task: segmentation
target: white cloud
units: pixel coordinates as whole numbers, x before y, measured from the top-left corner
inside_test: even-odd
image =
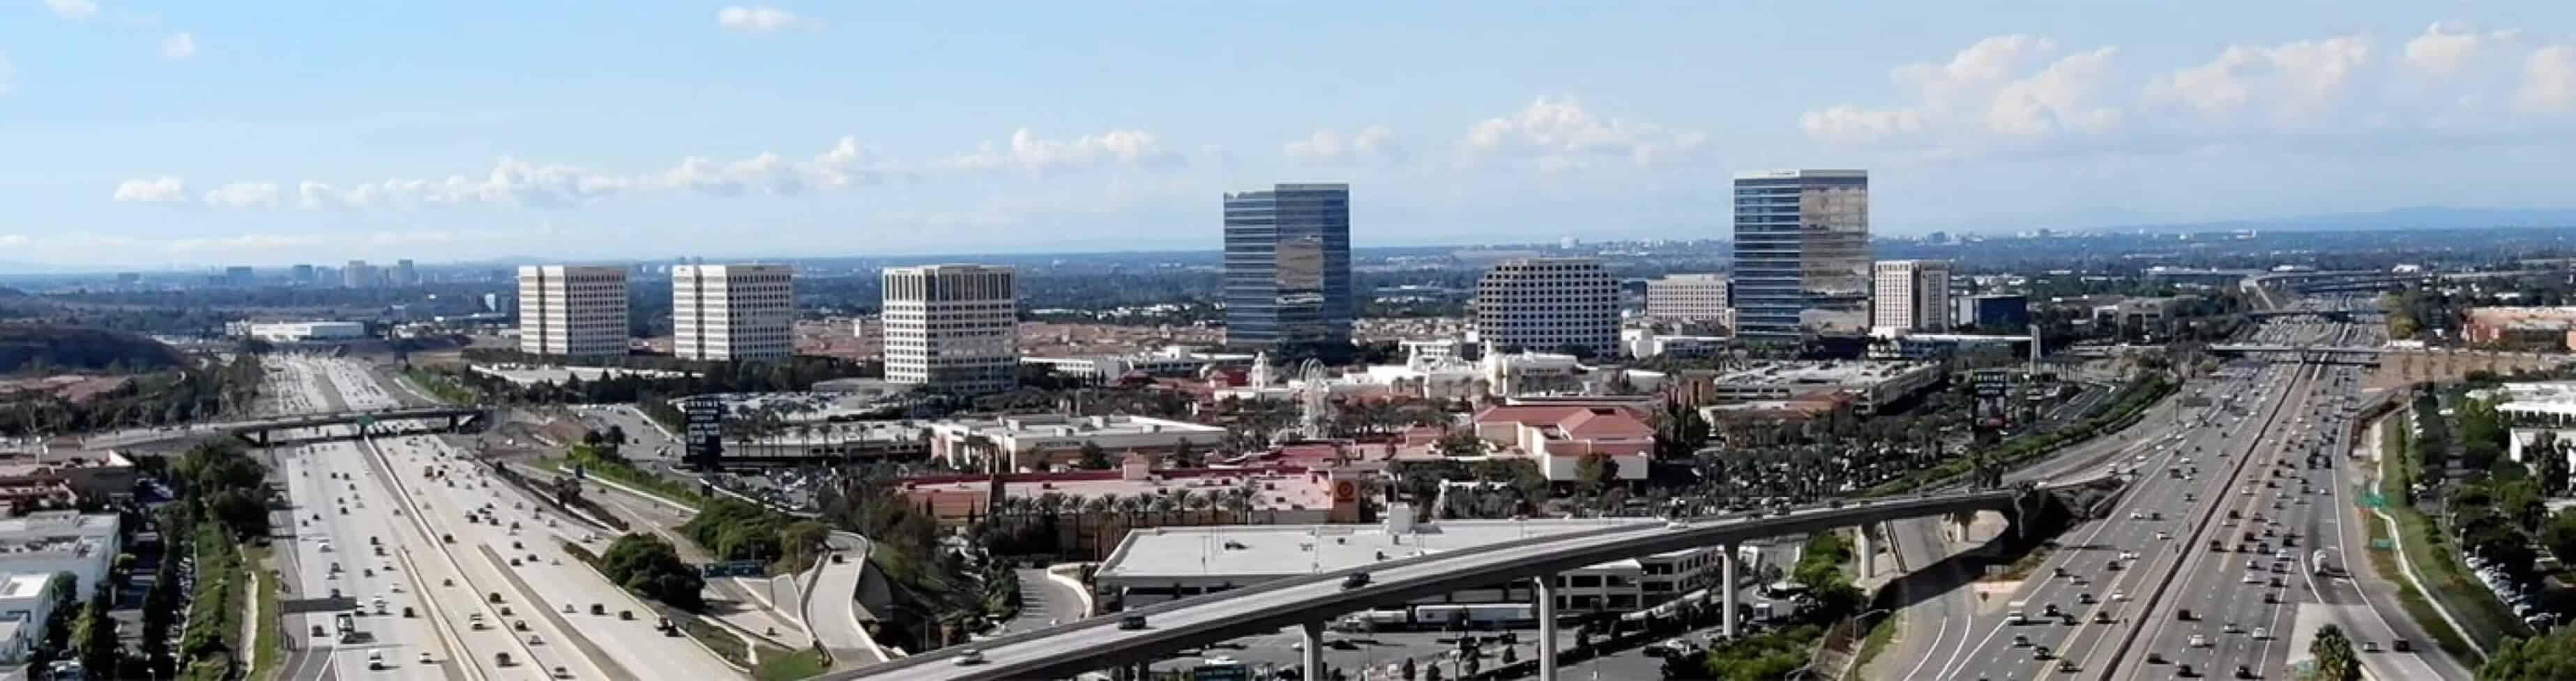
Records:
[[[1138,130],[1118,130],[1096,135],[1088,135],[1068,141],[1038,138],[1031,130],[1024,128],[1014,132],[1006,148],[987,141],[975,152],[943,160],[940,167],[974,170],[1014,167],[1041,174],[1058,171],[1112,165],[1143,167],[1172,167],[1186,165],[1187,161],[1182,155],[1162,149],[1153,134]]]
[[[2057,43],[2044,37],[2016,34],[1987,37],[1953,55],[1948,61],[1908,64],[1891,70],[1890,77],[1913,101],[1885,110],[1844,103],[1804,113],[1799,126],[1810,137],[1834,143],[1981,148],[2006,144],[2027,146],[2066,134],[2097,134],[2120,127],[2123,111],[2106,99],[2116,48],[2106,46],[2049,60],[2057,51]],[[2046,63],[2032,73],[2032,65]]]
[[[76,20],[83,20],[95,15],[100,9],[99,5],[91,0],[45,0],[45,4],[57,15],[64,18]]]
[[[114,201],[142,203],[174,203],[185,202],[188,198],[183,180],[175,177],[163,177],[155,179],[124,180],[116,189],[113,195]]]
[[[1339,165],[1370,162],[1400,163],[1408,157],[1407,151],[1392,139],[1391,129],[1381,125],[1367,127],[1354,134],[1347,135],[1331,130],[1318,130],[1306,139],[1289,141],[1283,147],[1283,153],[1293,159],[1316,165]]]
[[[2482,32],[2467,24],[2456,22],[2437,22],[2430,25],[2425,32],[2411,39],[2405,44],[2404,61],[2411,68],[2436,76],[2446,76],[2458,73],[2482,53],[2518,38],[2518,32],[2509,30]]]
[[[2268,46],[2232,45],[2209,63],[2178,69],[2151,85],[2151,97],[2177,103],[2207,118],[2229,118],[2254,108],[2254,114],[2278,123],[2306,123],[2333,107],[2344,95],[2371,52],[2368,38],[2354,35]]]
[[[265,182],[237,182],[206,192],[203,198],[207,205],[232,208],[273,206],[277,204],[281,193],[277,184]]]
[[[1709,136],[1697,131],[1666,128],[1650,123],[1597,116],[1573,98],[1557,99],[1542,97],[1512,115],[1487,119],[1471,126],[1464,141],[1470,159],[1489,154],[1519,155],[1542,168],[1552,170],[1588,167],[1594,158],[1621,158],[1638,165],[1675,161],[1702,152]]]
[[[821,25],[819,21],[783,10],[766,6],[727,6],[718,11],[717,18],[719,25],[728,30],[757,33],[792,28],[816,28]]]
[[[2523,78],[2515,100],[2521,108],[2527,111],[2564,113],[2576,110],[2576,46],[2560,44],[2541,48],[2529,56],[2523,68]]]
[[[191,35],[183,32],[167,37],[161,44],[161,54],[165,59],[176,60],[184,60],[194,56],[198,49]]]

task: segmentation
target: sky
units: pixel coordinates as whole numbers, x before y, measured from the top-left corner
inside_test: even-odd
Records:
[[[1985,232],[2372,211],[2413,206],[2576,207],[2576,3],[2272,2],[1223,2],[661,2],[0,0],[0,264],[153,268],[371,260],[734,258],[1216,248],[1223,193],[1287,182],[1350,182],[1354,241],[1361,246],[1728,236],[1733,173],[1787,167],[1869,169],[1876,233]]]

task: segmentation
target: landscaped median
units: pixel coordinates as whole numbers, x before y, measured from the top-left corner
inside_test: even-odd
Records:
[[[255,607],[250,611],[258,620],[250,624],[256,628],[256,636],[252,644],[257,652],[254,665],[247,678],[257,680],[274,679],[282,670],[288,655],[283,636],[284,614],[281,609],[279,592],[282,585],[278,581],[253,579],[250,584],[252,595],[256,599]],[[243,570],[247,574],[268,564],[274,547],[252,546],[241,549]]]

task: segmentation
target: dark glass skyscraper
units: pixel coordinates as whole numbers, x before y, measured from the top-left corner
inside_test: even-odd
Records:
[[[1795,340],[1804,328],[1835,332],[1861,333],[1867,331],[1872,267],[1868,217],[1868,180],[1866,170],[1786,170],[1738,174],[1734,180],[1735,219],[1732,291],[1740,335],[1750,340]]]
[[[1224,196],[1224,302],[1227,307],[1227,340],[1230,345],[1336,357],[1347,354],[1356,307],[1351,291],[1349,236],[1349,193],[1347,184],[1279,184],[1271,189],[1230,193]]]

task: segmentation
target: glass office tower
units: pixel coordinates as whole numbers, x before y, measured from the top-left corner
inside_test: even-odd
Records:
[[[1351,295],[1348,186],[1344,184],[1279,184],[1270,189],[1230,193],[1224,196],[1224,287],[1228,344],[1244,348],[1286,350],[1288,354],[1339,357],[1348,353],[1356,304]]]
[[[1802,329],[1828,333],[1863,333],[1867,331],[1872,261],[1869,241],[1867,172],[1860,170],[1784,170],[1737,174],[1734,180],[1735,214],[1732,291],[1740,336],[1753,341],[1785,341],[1798,339]]]

